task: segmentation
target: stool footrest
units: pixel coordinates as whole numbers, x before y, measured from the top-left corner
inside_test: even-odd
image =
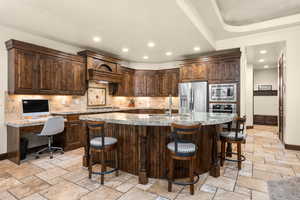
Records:
[[[101,175],[111,174],[112,173],[120,169],[116,168],[113,168],[113,169],[108,171],[102,172],[92,172],[92,174]]]
[[[180,182],[167,180],[173,183],[174,184],[184,186],[192,185],[196,184],[199,180],[200,178],[198,174],[195,174],[196,180],[192,182]]]
[[[246,160],[245,156],[243,155],[241,155],[241,160],[235,159],[230,159],[226,158],[226,155],[224,160],[233,162],[237,162],[241,161],[242,162]],[[231,152],[231,154],[237,155],[237,153],[235,152]],[[225,156],[227,153],[228,152],[225,152]],[[221,159],[221,154],[220,157]]]

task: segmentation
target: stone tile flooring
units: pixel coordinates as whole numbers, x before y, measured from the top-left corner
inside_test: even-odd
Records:
[[[267,181],[270,180],[282,179],[294,176],[300,176],[300,152],[295,151],[285,150],[279,140],[274,127],[256,126],[255,129],[248,130],[247,142],[243,147],[243,152],[247,159],[243,164],[242,170],[238,171],[235,163],[227,162],[221,170],[221,177],[214,178],[205,174],[201,175],[200,180],[196,187],[195,196],[190,196],[188,188],[180,186],[174,186],[172,193],[167,192],[167,182],[164,180],[150,179],[149,184],[145,185],[140,185],[136,176],[121,171],[119,178],[112,175],[106,176],[104,186],[100,185],[99,176],[93,176],[92,180],[88,179],[87,169],[81,167],[83,149],[78,149],[61,155],[57,155],[51,160],[46,157],[36,160],[30,159],[19,166],[7,160],[0,161],[0,200],[13,200],[17,199],[32,200],[59,200],[78,199],[87,200],[91,199],[120,200],[156,200],[174,199],[199,200],[244,200],[268,200]]]

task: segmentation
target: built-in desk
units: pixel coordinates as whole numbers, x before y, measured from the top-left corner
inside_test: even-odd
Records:
[[[20,164],[20,154],[21,156],[20,147],[20,138],[25,135],[27,134],[36,133],[40,133],[42,129],[45,122],[45,120],[35,121],[34,122],[26,120],[17,120],[15,121],[7,122],[7,149],[8,159],[16,163],[16,164]]]
[[[102,108],[100,109],[87,109],[83,110],[52,112],[51,115],[62,116],[66,119],[65,124],[65,129],[63,133],[59,134],[54,137],[54,142],[55,146],[63,147],[65,151],[67,151],[82,147],[84,143],[85,132],[86,130],[82,125],[82,121],[79,120],[80,115],[119,112],[147,114],[153,114],[164,113],[166,109],[160,108]],[[19,165],[20,163],[20,138],[24,135],[32,133],[40,133],[44,124],[46,120],[44,117],[40,120],[20,120],[10,121],[6,122],[7,128],[7,136],[8,158]],[[173,110],[173,112],[178,112],[177,110]]]

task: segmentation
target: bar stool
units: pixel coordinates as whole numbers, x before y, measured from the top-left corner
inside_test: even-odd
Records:
[[[117,139],[112,137],[105,137],[105,129],[106,123],[104,122],[89,122],[88,125],[88,133],[90,136],[90,152],[89,150],[90,158],[88,167],[89,175],[90,180],[92,176],[92,174],[96,174],[101,175],[101,183],[103,186],[104,182],[104,175],[116,172],[116,176],[118,176],[119,175],[118,170],[118,164]],[[93,162],[93,155],[97,153],[101,153],[101,172],[96,172],[92,171]],[[115,157],[115,168],[109,171],[106,170],[107,162],[107,153],[111,151],[114,151]]]
[[[246,118],[245,116],[243,117],[237,117],[236,120],[236,125],[235,130],[224,131],[220,133],[221,147],[221,156],[220,165],[223,166],[225,160],[229,161],[236,162],[238,163],[238,167],[239,171],[241,168],[241,164],[244,160],[245,162],[245,158],[241,153],[241,144],[245,144],[246,142],[246,133],[244,132],[245,126]],[[226,156],[228,152],[225,151],[225,147],[226,143],[236,144],[237,144],[237,152],[230,152],[233,154],[237,155],[237,159],[230,159],[226,158]]]
[[[171,192],[172,190],[172,184],[183,185],[189,185],[190,187],[190,194],[193,195],[194,193],[194,184],[196,184],[199,180],[199,175],[196,175],[195,174],[195,162],[198,148],[197,145],[190,140],[185,140],[184,141],[183,136],[191,135],[199,133],[201,125],[202,124],[190,125],[182,125],[174,123],[170,126],[172,131],[171,136],[174,141],[167,144],[167,147],[170,157],[168,173],[168,191]],[[190,161],[189,174],[190,181],[188,182],[175,182],[174,179],[174,160],[189,161]],[[195,175],[197,178],[196,179],[195,181],[194,179]]]

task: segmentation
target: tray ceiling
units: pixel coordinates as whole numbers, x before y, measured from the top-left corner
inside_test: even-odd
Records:
[[[244,0],[216,0],[218,6],[221,14],[226,24],[237,26],[253,24],[282,17],[286,17],[300,13],[300,0],[248,0],[250,1]]]

